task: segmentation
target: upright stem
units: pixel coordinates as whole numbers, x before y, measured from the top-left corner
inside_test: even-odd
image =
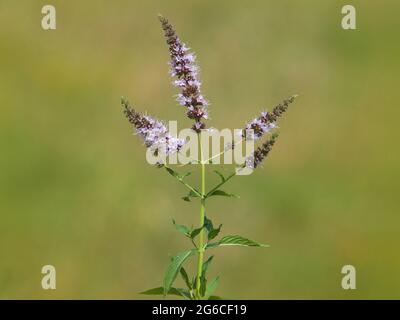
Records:
[[[205,165],[203,161],[203,153],[201,139],[201,134],[198,134],[199,143],[199,147],[201,162],[201,192],[202,198],[201,196],[200,219],[200,227],[204,227],[205,213]],[[200,289],[201,287],[200,279],[202,275],[203,262],[204,250],[205,252],[204,245],[204,228],[202,228],[199,235],[198,256],[197,278],[196,283],[196,289],[197,299],[201,299]]]

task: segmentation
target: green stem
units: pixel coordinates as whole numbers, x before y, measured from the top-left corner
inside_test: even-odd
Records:
[[[203,263],[203,258],[205,249],[204,246],[204,228],[202,228],[199,235],[198,256],[197,276],[196,283],[196,294],[198,299],[201,299],[200,288],[201,290],[201,284],[200,280],[202,275]],[[200,220],[200,227],[204,226],[205,214],[205,165],[203,162],[203,153],[201,140],[201,136],[202,135],[198,134],[199,144],[199,148],[201,160],[201,195]]]

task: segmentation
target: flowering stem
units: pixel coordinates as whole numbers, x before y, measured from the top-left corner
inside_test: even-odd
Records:
[[[203,265],[203,258],[205,249],[204,248],[204,228],[202,228],[199,235],[198,254],[197,278],[196,281],[196,294],[199,300],[201,299],[201,295],[200,291],[201,287],[201,280]],[[201,139],[201,135],[199,132],[198,136],[199,142],[199,146],[201,161],[201,196],[200,219],[200,227],[204,227],[205,213],[205,165],[203,162],[203,153]]]

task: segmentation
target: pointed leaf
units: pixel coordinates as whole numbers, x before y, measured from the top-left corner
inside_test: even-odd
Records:
[[[208,232],[212,231],[213,229],[213,225],[212,221],[205,216],[204,219],[204,226]]]
[[[200,228],[195,229],[191,231],[190,236],[191,239],[194,239],[200,232],[203,228],[204,227],[200,227]]]
[[[221,240],[217,242],[208,244],[206,248],[211,248],[219,246],[226,246],[230,245],[237,246],[242,246],[263,247],[268,247],[268,245],[262,244],[237,235],[231,235],[223,237]]]
[[[173,257],[171,262],[167,269],[164,279],[164,286],[163,284],[164,291],[164,295],[166,295],[169,291],[177,275],[186,259],[196,252],[196,250],[191,250],[189,251],[185,251],[180,253]]]
[[[207,272],[208,268],[212,261],[214,257],[213,255],[209,257],[203,264],[202,270],[202,274],[205,274]]]
[[[207,284],[207,286],[205,294],[206,299],[208,299],[215,290],[218,284],[219,277],[216,277]]]
[[[181,179],[185,179],[184,178],[191,175],[191,172],[186,172],[186,173],[179,175],[180,180]]]
[[[203,264],[202,269],[202,273],[200,279],[200,295],[204,297],[206,295],[207,281],[206,274],[210,264],[213,259],[214,256],[210,256]]]
[[[179,178],[180,177],[179,173],[168,167],[165,167],[165,168],[169,174],[170,174],[176,178]]]
[[[200,278],[200,294],[203,298],[205,296],[207,285],[207,280],[204,274],[202,274],[202,276]]]
[[[188,288],[190,290],[192,289],[191,284],[188,277],[186,270],[182,267],[181,266],[180,273]]]
[[[239,196],[234,194],[228,193],[222,190],[216,190],[214,191],[208,195],[208,197],[215,196],[223,196],[230,197],[239,198]]]
[[[224,181],[226,180],[223,174],[217,170],[214,170],[215,173],[218,174],[222,181],[222,182],[226,182]]]
[[[188,195],[190,197],[199,197],[199,195],[191,190]]]
[[[222,224],[216,229],[215,230],[213,224],[211,220],[205,216],[204,223],[204,225],[208,233],[208,240],[211,240],[215,238],[219,233],[222,226]]]
[[[221,229],[222,225],[221,223],[217,229],[215,229],[211,230],[208,234],[208,240],[211,240],[215,238],[219,233]]]
[[[158,288],[153,288],[140,293],[140,294],[147,295],[164,295],[164,288],[162,287],[156,287]],[[188,293],[187,290],[178,288],[171,287],[168,292],[167,294],[169,295],[186,296],[186,294],[189,294],[190,297],[189,291]]]
[[[183,225],[177,224],[176,223],[174,219],[172,220],[174,225],[177,230],[183,234],[188,237],[190,236],[190,229],[187,227]]]
[[[199,197],[199,195],[191,190],[188,194],[188,195],[181,198],[185,201],[191,202],[189,201],[191,201],[190,198],[195,198]]]

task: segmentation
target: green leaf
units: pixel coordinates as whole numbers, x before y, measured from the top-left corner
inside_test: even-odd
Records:
[[[221,229],[222,225],[221,223],[217,229],[212,229],[208,234],[208,240],[211,240],[215,238],[219,233]]]
[[[180,272],[180,273],[188,288],[190,290],[192,289],[191,282],[190,284],[189,278],[186,271],[183,267],[181,267]]]
[[[207,285],[207,280],[204,274],[202,274],[202,276],[200,278],[200,294],[203,298],[205,296]]]
[[[192,288],[196,288],[197,277],[195,276],[193,276],[192,281]]]
[[[215,238],[219,233],[222,226],[222,224],[221,223],[217,229],[214,228],[212,221],[205,216],[204,222],[204,226],[206,229],[208,233],[208,240],[211,240]]]
[[[224,300],[222,297],[214,295],[210,295],[212,296],[209,296],[208,300]]]
[[[213,229],[213,225],[212,221],[205,216],[204,219],[204,226],[208,232],[212,231]]]
[[[210,256],[203,264],[202,269],[202,273],[200,279],[200,295],[204,297],[206,295],[207,283],[206,274],[210,264],[213,259],[214,256]]]
[[[188,194],[188,195],[181,198],[185,201],[191,202],[189,201],[191,201],[190,198],[195,198],[199,197],[199,195],[191,190]]]
[[[231,245],[236,246],[241,246],[262,247],[269,247],[268,245],[262,244],[237,235],[229,235],[222,238],[222,239],[217,242],[208,244],[206,248],[213,248],[219,246],[227,246]]]
[[[227,181],[226,180],[223,174],[217,170],[214,170],[215,173],[218,174],[222,181],[223,182]]]
[[[186,177],[191,175],[191,172],[189,172],[179,175],[180,179],[184,179]]]
[[[186,290],[184,289],[171,287],[168,292],[167,294],[169,295],[173,295],[182,296],[186,297],[186,295],[189,295],[190,298],[190,293]],[[164,295],[164,288],[162,287],[156,287],[158,288],[153,288],[140,293],[140,294],[147,295]]]
[[[191,231],[190,236],[191,239],[194,239],[200,232],[203,228],[204,227],[200,227],[200,228],[195,229]]]
[[[239,196],[234,194],[228,193],[222,190],[216,190],[214,191],[208,195],[207,196],[207,197],[216,196],[223,196],[230,197],[239,198]]]
[[[164,292],[164,296],[168,293],[181,268],[182,264],[184,263],[186,259],[196,252],[196,250],[188,250],[190,251],[185,251],[177,254],[177,255],[173,257],[171,262],[167,269],[164,279],[164,286],[163,284]]]
[[[165,168],[168,172],[168,173],[172,175],[173,177],[178,178],[180,177],[179,173],[168,167],[165,167]]]
[[[190,173],[192,172],[188,172],[181,174],[169,167],[165,167],[165,168],[168,172],[170,174],[174,177],[178,179],[178,180],[182,180],[186,177],[192,174]]]
[[[190,237],[190,232],[191,232],[189,228],[183,225],[177,224],[176,223],[174,219],[172,221],[176,229],[183,234],[188,237]]]
[[[215,256],[210,256],[203,264],[202,270],[202,274],[205,274],[207,272],[208,268],[212,261],[214,257]]]
[[[205,296],[207,300],[215,290],[218,284],[219,277],[216,277],[207,284],[207,289],[206,287]]]

